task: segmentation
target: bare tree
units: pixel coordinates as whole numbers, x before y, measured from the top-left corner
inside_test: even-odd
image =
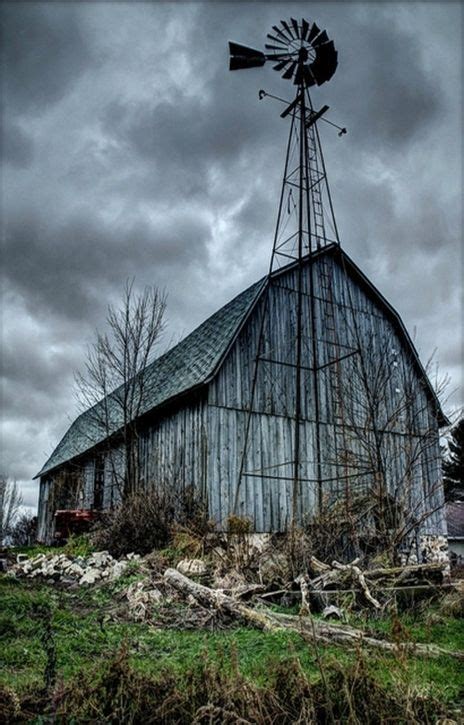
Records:
[[[5,538],[11,534],[15,521],[19,513],[23,502],[22,497],[18,489],[17,482],[9,480],[6,475],[0,475],[0,546]]]
[[[331,452],[329,457],[339,483],[336,498],[325,503],[337,507],[345,537],[359,551],[369,538],[374,549],[387,553],[392,560],[397,560],[400,552],[413,542],[426,523],[432,523],[436,529],[443,505],[443,491],[440,470],[440,452],[435,405],[425,388],[423,378],[412,358],[400,344],[396,335],[386,327],[381,333],[369,335],[369,345],[361,337],[360,327],[354,320],[350,332],[355,352],[340,363],[337,378],[334,414],[339,430],[329,445]],[[446,379],[439,383],[436,395],[441,396],[447,385]],[[429,361],[424,374],[431,373],[433,361]]]
[[[109,467],[120,496],[126,498],[137,489],[140,475],[138,439],[139,435],[139,418],[142,412],[150,380],[146,368],[152,359],[164,327],[163,319],[166,305],[166,296],[153,287],[146,287],[141,294],[134,293],[134,282],[126,282],[122,301],[119,307],[109,306],[106,321],[109,330],[103,333],[97,332],[96,340],[89,348],[84,372],[76,374],[77,394],[81,408],[86,411],[92,429],[88,435],[92,440],[101,439],[105,455],[101,466],[105,466],[105,459]]]

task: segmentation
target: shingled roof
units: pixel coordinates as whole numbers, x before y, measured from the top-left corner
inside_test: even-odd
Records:
[[[203,384],[209,382],[216,372],[266,284],[267,278],[263,278],[248,288],[215,313],[178,344],[148,366],[143,374],[147,379],[144,385],[144,397],[141,416]],[[117,419],[121,408],[116,404],[110,412],[113,417],[109,431],[97,422],[103,418],[98,415],[98,404],[80,415],[73,423],[41,470],[35,478],[50,472],[66,462],[81,455],[100,443],[107,437],[122,428],[122,421]],[[408,349],[419,376],[423,379],[428,396],[435,406],[439,426],[448,425],[449,421],[443,413],[438,399],[400,316],[348,255],[335,243],[319,250],[314,256],[333,254],[343,268],[383,310],[394,326]],[[279,275],[292,268],[296,263],[292,263],[272,274]]]
[[[210,317],[179,343],[149,365],[145,370],[144,398],[141,415],[206,382],[212,376],[249,312],[265,283],[264,278],[244,291]],[[122,424],[118,419],[117,412],[120,406],[114,406],[110,432],[97,423],[101,419],[95,406],[80,415],[72,424],[50,457],[35,478],[50,472],[67,461],[82,454],[104,440],[108,435],[120,429]]]

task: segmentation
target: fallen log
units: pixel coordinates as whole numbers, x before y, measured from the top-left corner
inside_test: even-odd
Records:
[[[264,610],[258,611],[226,594],[219,590],[214,590],[201,584],[194,582],[176,570],[169,567],[164,573],[164,577],[169,584],[186,598],[191,596],[202,605],[215,608],[265,631],[275,631],[286,629],[297,632],[307,640],[352,645],[364,645],[373,649],[397,654],[404,653],[422,657],[432,658],[446,656],[464,660],[464,652],[449,651],[432,644],[395,643],[367,636],[360,630],[346,625],[342,626],[321,621],[311,616],[303,617],[292,615],[272,613]]]
[[[334,568],[336,568],[342,571],[349,571],[355,576],[359,583],[366,599],[369,603],[373,605],[376,609],[380,610],[382,606],[378,600],[372,595],[367,585],[366,581],[365,576],[359,567],[353,563],[346,565],[341,564],[335,561],[333,563]]]
[[[403,580],[412,576],[420,579],[430,575],[434,576],[444,575],[445,563],[433,563],[412,565],[371,569],[366,569],[364,572],[365,577],[369,579],[374,579],[393,578],[397,577]]]

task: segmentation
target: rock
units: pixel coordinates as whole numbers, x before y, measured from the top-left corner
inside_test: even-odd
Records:
[[[29,557],[25,554],[17,554],[16,560],[17,564],[21,564],[22,563],[28,561]]]
[[[130,613],[135,620],[142,621],[148,617],[150,610],[152,606],[158,604],[162,601],[163,597],[162,593],[155,587],[149,589],[145,588],[151,583],[147,580],[135,582],[129,586],[126,592],[126,596],[129,603]]]
[[[98,569],[92,568],[86,570],[81,578],[80,577],[79,584],[82,585],[89,584],[93,584],[101,578],[101,573]]]
[[[321,616],[325,619],[335,619],[340,620],[344,619],[342,610],[334,605],[327,605],[324,609]]]
[[[71,563],[71,565],[66,571],[67,574],[76,577],[81,577],[84,575],[85,571],[82,567],[75,563]]]
[[[142,557],[140,556],[142,555],[138,554],[132,552],[128,554],[127,555],[126,557],[128,561],[140,561]]]
[[[108,551],[102,551],[100,552],[96,552],[90,556],[87,563],[92,566],[96,567],[100,567],[102,568],[113,562],[113,558]]]
[[[109,571],[109,576],[111,580],[115,580],[120,578],[126,570],[130,562],[124,561],[116,561],[113,565]]]
[[[177,565],[177,570],[182,574],[186,576],[203,576],[206,572],[206,567],[205,563],[201,560],[197,559],[182,559]]]
[[[47,560],[45,556],[46,555],[41,554],[33,558],[30,562],[33,569],[37,569],[41,567]]]

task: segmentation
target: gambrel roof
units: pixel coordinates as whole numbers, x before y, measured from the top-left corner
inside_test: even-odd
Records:
[[[148,379],[144,384],[144,397],[141,416],[207,383],[213,378],[266,286],[266,277],[251,286],[211,316],[183,340],[148,366],[142,374]],[[40,477],[88,451],[103,441],[107,436],[117,432],[122,425],[115,415],[110,432],[103,430],[97,423],[96,406],[81,414],[73,423],[41,470],[34,478]],[[409,349],[418,373],[423,379],[428,394],[435,406],[439,425],[449,423],[441,410],[440,404],[423,368],[413,344],[399,315],[349,257],[338,245],[332,244],[319,251],[314,257],[332,253],[345,270],[384,311]],[[272,274],[280,275],[290,269],[297,263],[293,263]]]

